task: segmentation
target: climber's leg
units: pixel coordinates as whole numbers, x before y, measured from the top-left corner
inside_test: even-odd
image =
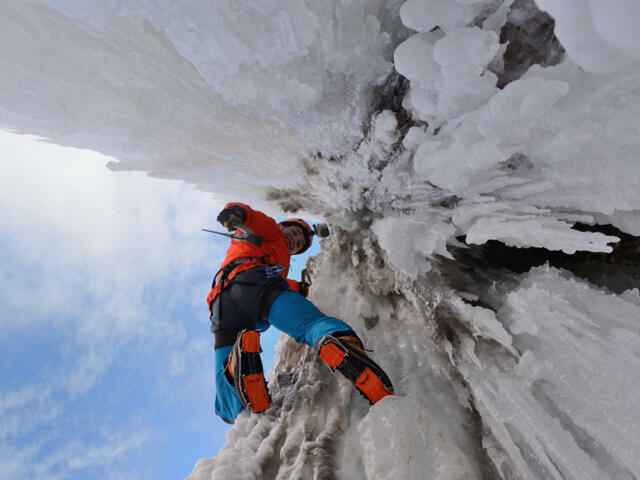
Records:
[[[216,384],[215,413],[223,420],[228,423],[233,423],[238,415],[244,408],[242,403],[239,398],[232,380],[227,377],[226,372],[227,363],[233,344],[215,349],[215,370]]]
[[[271,406],[260,355],[261,351],[258,332],[253,330],[243,330],[239,334],[235,344],[229,347],[222,347],[216,350],[216,372],[217,376],[216,413],[224,420],[232,423],[244,407],[255,413],[263,412]],[[231,387],[235,395],[231,395]],[[226,352],[226,357],[221,356]]]
[[[306,298],[296,292],[288,290],[282,293],[274,302],[269,313],[269,322],[277,328],[293,337],[300,343],[305,343],[318,350],[320,358],[333,370],[337,370],[353,383],[359,391],[363,395],[373,404],[385,396],[393,394],[393,387],[387,375],[366,353],[359,338],[348,324],[336,318],[326,316]]]
[[[333,370],[337,370],[353,383],[360,393],[368,399],[373,405],[386,396],[393,395],[394,391],[391,381],[381,367],[368,356],[359,338],[348,335],[330,335],[325,336],[319,341],[318,348],[320,358]]]
[[[357,336],[350,326],[341,320],[324,314],[312,303],[300,294],[291,290],[286,290],[280,294],[273,303],[269,312],[268,320],[270,324],[291,336],[298,342],[307,344],[315,348],[318,341],[327,334],[338,332]]]

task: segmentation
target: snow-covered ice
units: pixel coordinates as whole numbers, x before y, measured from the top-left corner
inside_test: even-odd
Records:
[[[352,324],[393,381],[398,395],[370,408],[345,380],[331,374],[310,349],[283,337],[270,386],[275,406],[263,416],[241,414],[218,456],[197,462],[191,480],[275,478],[358,479],[640,479],[640,362],[640,302],[638,277],[640,220],[640,32],[634,25],[639,13],[636,0],[407,0],[296,2],[277,1],[156,4],[132,1],[5,1],[0,19],[0,126],[62,144],[98,150],[120,159],[112,168],[143,170],[154,176],[184,179],[224,200],[246,200],[276,216],[284,211],[329,221],[333,233],[309,265],[314,277],[311,299],[324,311]]]
[[[557,23],[556,34],[573,60],[587,70],[596,73],[607,73],[628,68],[630,64],[637,66],[640,61],[640,40],[635,23],[640,14],[640,4],[633,0],[620,0],[613,2],[601,0],[535,0],[538,6],[551,14]]]

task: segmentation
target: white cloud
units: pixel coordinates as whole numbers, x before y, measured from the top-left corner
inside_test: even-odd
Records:
[[[0,232],[13,262],[3,266],[0,277],[0,301],[20,312],[28,312],[28,318],[7,317],[0,319],[3,328],[31,328],[38,322],[58,314],[73,314],[77,309],[81,298],[88,293],[110,315],[120,317],[114,326],[118,331],[137,328],[131,324],[144,305],[143,296],[162,277],[175,280],[184,279],[207,255],[223,253],[211,248],[215,244],[198,229],[212,221],[219,207],[206,195],[180,182],[151,179],[140,173],[112,173],[103,166],[110,158],[92,152],[70,149],[0,132],[0,140],[5,156],[0,166]]]
[[[65,382],[61,382],[61,386],[64,388],[73,396],[86,392],[92,388],[98,380],[104,373],[112,362],[114,353],[112,349],[104,349],[99,350],[92,348],[84,351],[77,359],[73,368]]]
[[[10,410],[23,407],[34,401],[36,399],[40,398],[44,395],[47,396],[49,392],[40,390],[33,385],[29,385],[19,390],[3,393],[0,397],[0,415],[1,415]]]
[[[10,479],[33,478],[33,460],[41,449],[41,445],[35,444],[17,448],[0,444],[2,447],[0,450],[0,471],[4,477]],[[45,477],[48,480],[54,480],[61,477],[49,474]],[[40,475],[34,478],[43,478]]]
[[[136,468],[135,464],[139,461],[138,454],[152,438],[152,432],[148,429],[134,426],[131,431],[111,431],[104,429],[100,432],[99,438],[90,442],[70,441],[63,441],[51,450],[44,450],[45,442],[37,441],[29,445],[17,447],[0,443],[0,470],[4,478],[44,478],[48,480],[75,478],[134,478],[128,474]]]
[[[41,426],[51,424],[63,411],[62,405],[51,397],[51,389],[43,386],[28,385],[18,390],[7,392],[0,397],[0,440],[23,437]]]
[[[13,346],[18,339],[28,347],[31,337],[45,343],[49,350],[33,358],[18,349],[9,366],[16,371],[11,386],[1,377],[0,414],[0,471],[13,473],[13,478],[77,478],[68,472],[103,464],[108,472],[120,462],[134,457],[137,450],[146,448],[153,435],[152,411],[183,400],[193,390],[211,396],[210,367],[212,337],[208,331],[205,301],[212,273],[216,270],[225,252],[226,243],[200,231],[200,227],[213,227],[219,207],[210,196],[180,182],[147,178],[142,173],[111,172],[103,165],[111,159],[92,152],[70,149],[0,132],[0,150],[4,154],[0,164],[0,345]],[[142,381],[164,404],[147,406],[150,415],[129,430],[122,430],[130,421],[126,403],[136,401],[123,397],[117,413],[91,410],[90,400],[114,393],[110,372],[117,368],[129,376],[121,381],[128,387]],[[132,434],[104,434],[104,439],[80,448],[98,421],[105,421],[113,430]],[[21,369],[35,374],[19,378]],[[184,315],[186,308],[197,313]]]
[[[149,314],[158,301],[169,306],[178,289],[193,289],[192,281],[195,274],[213,270],[224,254],[221,244],[199,230],[211,223],[220,207],[214,204],[210,196],[180,182],[152,179],[140,173],[113,173],[104,167],[109,158],[93,152],[66,148],[42,142],[37,139],[0,132],[0,140],[5,156],[0,168],[0,236],[4,248],[0,278],[0,324],[5,338],[13,331],[39,332],[43,329],[73,332],[71,339],[84,346],[76,355],[77,364],[67,383],[73,393],[86,391],[107,368],[119,348],[131,337],[143,337],[149,342],[170,340],[175,343],[185,338],[183,326],[173,319]],[[203,285],[197,293],[205,316],[207,287]]]
[[[150,432],[143,430],[130,433],[119,432],[114,434],[107,431],[105,440],[101,444],[88,446],[82,445],[69,445],[62,456],[67,464],[73,469],[83,469],[108,464],[114,460],[119,459],[132,452],[140,448],[149,438]]]

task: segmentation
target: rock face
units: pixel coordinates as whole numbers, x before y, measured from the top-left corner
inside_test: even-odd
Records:
[[[500,31],[500,42],[507,45],[503,57],[503,68],[496,72],[499,79],[498,86],[503,87],[507,84],[521,77],[533,65],[539,65],[544,67],[558,64],[563,59],[565,52],[554,31],[555,23],[554,19],[545,12],[539,11],[533,0],[516,0],[513,4],[507,17],[507,21]]]
[[[263,6],[241,1],[208,5],[195,1],[172,6],[138,8],[137,2],[6,2],[1,24],[0,125],[64,144],[95,149],[119,157],[113,169],[140,169],[156,176],[184,179],[227,199],[242,198],[260,208],[320,216],[331,225],[333,236],[322,241],[323,252],[309,263],[314,279],[311,299],[323,310],[352,324],[392,379],[398,394],[370,408],[344,379],[330,374],[310,348],[283,337],[270,387],[275,406],[262,416],[241,415],[218,456],[197,462],[190,479],[463,479],[633,479],[639,476],[640,307],[637,270],[640,228],[640,183],[636,159],[640,153],[640,35],[627,24],[638,7],[632,0],[608,8],[605,1],[383,0],[372,2],[269,2]]]

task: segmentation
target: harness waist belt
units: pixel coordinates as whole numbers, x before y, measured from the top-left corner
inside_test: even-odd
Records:
[[[217,284],[216,280],[221,271],[222,275],[220,279],[220,284],[227,280],[227,277],[239,266],[246,262],[253,261],[261,263],[266,265],[270,265],[266,261],[265,256],[259,258],[255,257],[243,257],[232,261],[220,269],[216,273],[213,278],[212,289]]]

